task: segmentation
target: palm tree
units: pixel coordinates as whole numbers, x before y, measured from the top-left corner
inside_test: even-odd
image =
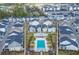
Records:
[[[28,48],[30,48],[30,46],[31,42],[35,40],[35,37],[32,35],[31,35],[28,41]]]
[[[49,33],[47,39],[47,40],[51,42],[51,45],[52,47],[55,51],[53,52],[56,52],[56,40],[55,41],[56,38],[55,37],[57,36],[51,33]]]
[[[4,19],[4,14],[5,16],[4,11],[0,10],[0,21],[3,17]]]
[[[49,42],[50,40],[53,47],[53,44],[52,35],[50,34],[49,33],[47,39]]]

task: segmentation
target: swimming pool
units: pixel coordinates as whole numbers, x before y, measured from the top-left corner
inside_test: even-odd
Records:
[[[37,40],[37,48],[45,48],[45,40]]]
[[[35,43],[35,47],[34,48],[35,52],[46,51],[48,51],[48,48],[46,38],[36,38]]]

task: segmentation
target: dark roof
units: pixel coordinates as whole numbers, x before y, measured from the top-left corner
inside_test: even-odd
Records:
[[[56,27],[55,26],[51,25],[48,25],[48,28]]]
[[[21,44],[23,39],[23,34],[19,34],[17,35],[13,35],[6,38],[8,39],[12,39],[8,41],[10,45],[13,41],[15,41]]]
[[[60,45],[63,46],[68,46],[72,44],[66,44],[68,45],[62,44]]]
[[[7,19],[3,20],[1,21],[3,22],[9,22],[9,20]]]
[[[67,14],[73,17],[75,16],[73,12],[70,12]]]
[[[23,24],[19,23],[16,23],[12,26],[19,27],[23,27]]]
[[[5,25],[1,24],[0,23],[0,28],[5,28]]]
[[[8,34],[9,35],[13,33],[20,34],[22,34],[22,32],[21,32],[14,31]]]
[[[77,24],[79,24],[79,19],[76,19],[75,22]]]
[[[73,32],[73,31],[70,27],[66,26],[59,26],[60,33],[63,34],[72,34]],[[69,31],[65,29],[67,29],[71,30]]]
[[[40,25],[42,24],[40,24],[35,26],[33,25],[28,26],[30,27],[34,27],[36,29],[40,27],[41,28],[48,27],[49,28],[56,27],[52,25],[48,25],[48,26],[44,24]]]
[[[31,27],[36,28],[38,26],[30,25],[29,28]]]
[[[67,41],[71,42],[71,44],[77,47],[78,47],[77,43],[69,38],[65,36],[63,37],[61,37],[59,41],[60,42]]]

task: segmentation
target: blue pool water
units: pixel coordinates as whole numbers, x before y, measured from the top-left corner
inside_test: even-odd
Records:
[[[45,48],[45,40],[37,40],[37,48]]]

